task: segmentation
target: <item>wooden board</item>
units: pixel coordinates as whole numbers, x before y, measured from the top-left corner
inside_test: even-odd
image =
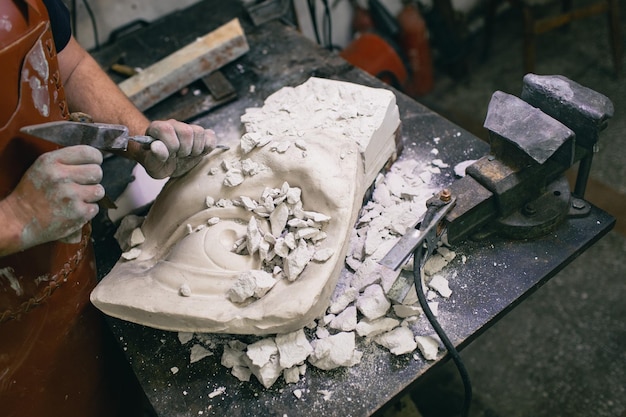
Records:
[[[249,48],[245,35],[238,19],[233,19],[224,25],[191,43],[145,69],[136,75],[120,83],[119,87],[141,111],[145,110],[194,81],[214,71],[231,62],[247,52]]]

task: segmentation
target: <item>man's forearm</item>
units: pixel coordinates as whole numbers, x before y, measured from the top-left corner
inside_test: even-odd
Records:
[[[66,47],[59,54],[59,63],[64,81],[65,92],[70,111],[80,111],[91,115],[96,122],[122,124],[128,126],[131,134],[139,135],[144,134],[149,124],[148,120],[131,102],[93,58],[72,38]]]

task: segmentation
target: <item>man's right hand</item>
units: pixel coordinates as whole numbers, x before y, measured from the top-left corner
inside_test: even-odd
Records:
[[[79,230],[98,213],[99,208],[97,202],[104,197],[104,189],[100,183],[102,176],[101,164],[103,159],[102,154],[97,149],[84,145],[77,145],[42,154],[27,171],[11,194],[0,202],[0,217],[10,230],[0,231],[0,235],[4,233],[13,233],[14,238],[12,243],[7,244],[7,239],[0,239],[0,255],[4,255],[38,245],[47,242],[66,238]]]

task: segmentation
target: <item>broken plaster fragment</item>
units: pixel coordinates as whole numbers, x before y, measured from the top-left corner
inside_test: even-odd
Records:
[[[120,246],[123,251],[128,251],[133,245],[131,245],[131,236],[132,232],[142,224],[144,220],[144,218],[140,216],[130,214],[122,218],[121,222],[114,235],[114,237]]]
[[[333,393],[333,391],[327,390],[318,390],[317,392],[321,395],[323,396],[323,400],[326,401],[330,400],[331,397]]]
[[[356,305],[360,312],[366,317],[371,320],[384,316],[392,304],[387,299],[381,286],[377,284],[374,284],[367,287],[362,294],[357,298]]]
[[[179,342],[182,344],[186,344],[188,342],[193,339],[193,332],[179,332],[178,335]]]
[[[239,381],[243,382],[247,382],[249,381],[252,374],[252,372],[247,366],[237,365],[236,365],[232,367],[232,369],[231,374],[236,377]]]
[[[426,360],[435,360],[437,356],[439,345],[437,341],[433,338],[429,336],[416,336],[415,340],[420,351]]]
[[[236,281],[228,291],[227,296],[232,302],[240,303],[252,297],[259,298],[263,297],[276,283],[277,281],[272,275],[262,270],[249,270],[241,273]]]
[[[422,308],[416,305],[411,305],[397,304],[393,306],[394,313],[400,318],[404,318],[416,316],[420,316],[423,313]]]
[[[267,362],[261,366],[254,364],[248,356],[244,356],[243,358],[251,372],[265,388],[270,388],[282,373],[283,368],[280,366],[277,354],[274,354],[269,357]]]
[[[275,342],[275,339],[271,337],[265,338],[247,346],[246,356],[250,359],[252,364],[258,366],[262,366],[268,363],[273,355],[278,354],[278,349]]]
[[[364,319],[359,322],[356,327],[357,334],[362,337],[372,337],[376,336],[380,334],[391,330],[399,325],[399,321],[396,319],[388,317],[383,317],[378,319],[372,320]]]
[[[356,306],[349,306],[342,312],[335,317],[329,324],[330,328],[342,331],[351,331],[356,329],[357,323],[357,310]]]
[[[414,351],[417,347],[417,343],[413,334],[412,330],[407,327],[396,327],[396,328],[386,333],[380,335],[375,338],[375,342],[389,349],[394,355],[400,355]]]
[[[179,287],[179,295],[184,296],[182,297],[187,297],[191,296],[192,293],[190,288],[188,284],[184,283]]]
[[[299,380],[300,374],[299,370],[297,366],[295,366],[290,368],[283,371],[283,377],[286,383],[290,384],[291,383],[297,383]]]
[[[145,242],[145,237],[140,227],[136,227],[131,233],[130,240],[130,246],[133,247],[137,246]]]
[[[279,355],[280,366],[286,369],[294,366],[305,361],[313,349],[306,336],[303,329],[286,334],[275,336],[275,342]]]
[[[307,245],[304,240],[301,240],[297,248],[292,251],[284,260],[283,266],[286,276],[289,281],[295,281],[303,271],[310,261],[312,256],[312,250]]]
[[[351,287],[349,287],[331,303],[328,311],[333,314],[337,314],[344,310],[348,305],[356,299],[359,293],[358,289]]]
[[[232,368],[236,366],[245,366],[245,361],[244,363],[243,357],[246,353],[241,350],[235,349],[229,346],[225,346],[221,359],[221,365],[228,368]]]
[[[226,387],[222,386],[209,393],[208,396],[211,399],[217,396],[222,395],[226,392]]]
[[[190,357],[190,363],[194,363],[208,356],[212,356],[214,354],[213,353],[202,346],[198,344],[196,344],[191,348]]]
[[[142,251],[138,248],[131,248],[130,250],[121,254],[121,257],[126,260],[131,260],[135,259],[139,257]]]
[[[355,336],[354,332],[341,332],[323,339],[315,340],[311,343],[314,349],[313,353],[309,356],[308,361],[313,365],[323,370],[328,370],[343,366],[350,367],[360,362],[362,356],[362,352],[355,350]]]
[[[449,256],[444,256],[439,253],[435,253],[431,256],[430,256],[424,265],[424,273],[431,276],[441,271],[450,261]]]
[[[224,179],[223,184],[228,187],[234,187],[241,184],[244,180],[244,176],[242,171],[239,169],[231,169],[227,171],[227,172]]]
[[[432,278],[428,283],[428,286],[438,292],[442,296],[446,298],[450,297],[452,292],[449,286],[448,280],[439,274],[435,274]]]
[[[322,249],[316,250],[313,256],[313,260],[317,262],[325,262],[336,252],[331,248],[326,248]]]

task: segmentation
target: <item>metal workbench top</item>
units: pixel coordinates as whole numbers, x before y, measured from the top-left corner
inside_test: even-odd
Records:
[[[196,416],[200,415],[241,416],[362,416],[374,413],[406,389],[428,370],[446,360],[445,356],[435,361],[426,362],[420,355],[409,354],[396,357],[382,347],[359,340],[358,349],[364,352],[361,363],[353,367],[324,372],[309,365],[306,374],[297,384],[286,384],[282,378],[267,390],[253,377],[250,382],[240,382],[220,363],[221,347],[212,355],[190,365],[189,346],[180,344],[177,333],[161,331],[111,318],[109,323],[147,396],[158,416]],[[261,106],[265,98],[283,86],[295,86],[314,76],[338,79],[378,87],[387,87],[373,77],[349,65],[335,54],[322,49],[282,22],[274,21],[255,27],[239,3],[206,0],[124,36],[94,54],[102,66],[108,66],[123,55],[127,65],[145,67],[235,17],[240,17],[251,51],[222,70],[237,91],[238,98],[193,121],[213,129],[223,141],[237,140],[242,132],[239,117],[247,107]],[[456,278],[450,283],[454,294],[439,303],[439,321],[451,340],[461,349],[610,230],[615,220],[606,213],[592,206],[591,214],[585,218],[569,219],[548,235],[531,241],[512,241],[496,238],[481,242],[466,242],[454,248],[458,255],[449,267],[456,270]],[[402,122],[403,158],[420,157],[437,147],[440,156],[450,167],[434,178],[444,187],[455,179],[452,169],[456,163],[482,156],[488,152],[488,145],[405,95],[396,92]],[[99,277],[104,276],[118,259],[120,251],[112,236],[116,227],[101,214],[93,223]],[[111,158],[104,162],[105,180],[112,184],[107,190],[122,190],[129,180],[131,164],[123,160]],[[418,324],[425,334],[434,334],[423,316]],[[224,386],[224,393],[210,398],[209,394]],[[303,393],[299,399],[293,394],[296,389]],[[216,342],[228,337],[215,335]],[[332,392],[327,399],[320,392]]]

